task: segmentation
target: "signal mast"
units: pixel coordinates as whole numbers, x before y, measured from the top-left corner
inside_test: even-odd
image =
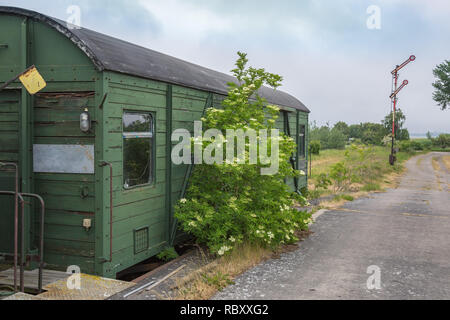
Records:
[[[401,65],[397,65],[395,69],[391,73],[393,77],[393,84],[392,93],[390,97],[393,106],[392,139],[392,144],[391,153],[389,161],[391,165],[394,165],[396,161],[395,150],[395,146],[396,128],[395,124],[396,118],[396,112],[398,100],[397,96],[401,90],[409,84],[408,80],[403,81],[400,87],[398,87],[399,71],[406,67],[410,63],[416,60],[416,57],[413,55],[403,63]]]

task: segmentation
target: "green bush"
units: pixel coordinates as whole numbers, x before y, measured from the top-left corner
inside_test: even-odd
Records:
[[[328,189],[328,187],[332,185],[332,181],[329,178],[325,173],[323,173],[319,175],[316,180],[317,182],[315,187],[317,188],[315,189],[324,189],[324,190]]]
[[[321,150],[321,145],[320,141],[315,140],[310,142],[309,150],[311,154],[315,155],[319,155]]]
[[[184,230],[196,237],[198,242],[207,245],[212,252],[220,256],[230,253],[239,243],[247,242],[271,248],[275,248],[284,243],[294,243],[299,240],[295,235],[297,230],[307,230],[311,214],[297,210],[292,206],[299,201],[301,205],[306,205],[306,199],[299,195],[293,194],[285,183],[285,179],[301,176],[300,172],[293,169],[290,160],[296,149],[296,145],[293,139],[282,134],[279,139],[280,148],[278,173],[271,176],[261,174],[261,168],[266,167],[260,161],[257,165],[228,163],[207,165],[203,164],[196,166],[191,179],[186,199],[181,199],[175,210],[175,215]],[[240,84],[231,83],[228,96],[222,103],[223,110],[209,109],[202,120],[204,129],[213,128],[223,131],[227,129],[253,129],[257,130],[272,129],[280,115],[280,109],[274,106],[267,106],[266,101],[258,96],[258,90],[265,84],[275,88],[280,85],[281,77],[268,73],[263,69],[246,68],[247,59],[245,54],[239,53],[239,58],[233,71]],[[213,142],[203,142],[204,149]],[[250,153],[248,144],[246,154]],[[268,145],[272,144],[269,138]]]
[[[414,150],[413,146],[411,142],[412,141],[401,141],[399,144],[399,150],[402,152],[413,152]]]
[[[342,195],[342,199],[348,201],[354,201],[354,197],[350,195]]]
[[[427,139],[428,140],[418,140],[418,141],[422,146],[424,151],[425,150],[431,150],[433,146],[432,143],[432,141]]]
[[[228,274],[222,274],[221,272],[217,272],[219,273],[212,275],[206,274],[202,274],[202,277],[205,282],[210,285],[215,286],[218,291],[222,291],[224,289],[228,286],[234,284],[234,282]]]
[[[423,151],[425,149],[424,145],[420,142],[415,140],[411,140],[411,148],[416,151]]]
[[[161,260],[165,262],[167,262],[175,259],[179,257],[179,256],[175,249],[173,248],[167,248],[158,254],[156,257]]]
[[[337,163],[331,167],[329,178],[333,181],[335,188],[335,192],[342,191],[346,190],[349,185],[350,185],[351,181],[350,171],[349,170],[347,166],[342,162]]]
[[[407,141],[401,141],[399,144],[399,148],[401,152],[406,152],[408,153],[418,151],[423,151],[430,150],[432,147],[432,142],[429,140],[409,140]]]
[[[432,139],[433,148],[434,147],[444,149],[445,149],[450,147],[450,134],[442,134],[437,137],[438,138]]]
[[[307,194],[309,200],[310,199],[316,199],[320,198],[323,192],[323,191],[316,189],[314,190],[309,190]]]

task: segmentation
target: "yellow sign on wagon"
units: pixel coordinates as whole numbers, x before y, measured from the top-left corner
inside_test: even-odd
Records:
[[[33,95],[45,88],[47,84],[43,78],[35,67],[32,67],[27,71],[19,77],[20,80],[28,92],[32,95]]]

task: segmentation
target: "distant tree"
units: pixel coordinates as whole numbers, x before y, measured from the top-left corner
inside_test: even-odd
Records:
[[[433,85],[436,90],[433,95],[433,99],[438,103],[442,110],[446,110],[450,102],[450,61],[446,60],[445,62],[437,66],[433,71],[434,76],[436,77],[436,81]]]
[[[351,138],[358,139],[362,139],[362,126],[361,124],[357,125],[353,125],[349,126],[349,137]]]
[[[450,147],[450,134],[441,134],[435,139],[433,139],[433,145],[440,148],[444,149]]]
[[[408,140],[411,138],[407,129],[403,128],[406,121],[406,117],[405,115],[400,108],[396,110],[395,122],[396,130],[396,139],[401,140]],[[382,123],[385,129],[384,135],[391,134],[392,132],[392,120],[393,112],[390,112],[390,114],[386,116]]]
[[[328,142],[329,148],[334,149],[344,149],[348,141],[348,137],[341,131],[335,128],[333,128],[330,132],[329,139],[328,137]]]
[[[426,135],[426,136],[428,140],[432,140],[433,138],[433,137],[430,131],[428,131]]]
[[[313,124],[312,128],[311,126],[310,137],[311,141],[320,141],[321,144],[323,149],[329,149],[328,141],[329,139],[330,132],[330,128],[327,126],[318,127],[316,124]]]
[[[321,127],[313,126],[311,127],[310,136],[311,141],[319,141],[321,145],[322,149],[340,149],[344,148],[349,138],[339,130],[335,128],[331,129],[328,123],[326,125]]]
[[[361,125],[362,137],[360,138],[364,144],[373,145],[382,145],[383,141],[383,139],[385,136],[385,129],[383,125],[374,123],[365,123]]]
[[[410,134],[408,130],[406,129],[400,129],[397,133],[397,139],[401,141],[406,141],[410,140]]]
[[[334,127],[334,129],[336,129],[340,131],[345,135],[349,137],[350,133],[349,127],[345,122],[341,121],[337,123],[336,123]]]

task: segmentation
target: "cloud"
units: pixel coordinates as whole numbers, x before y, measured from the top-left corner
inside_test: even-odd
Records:
[[[70,15],[66,10],[73,5],[79,6],[81,10],[81,23],[82,27],[94,29],[99,32],[110,34],[133,41],[139,38],[134,36],[143,33],[150,35],[157,35],[160,31],[160,26],[153,16],[140,5],[137,1],[117,0],[99,0],[95,1],[85,0],[61,0],[52,2],[48,1],[37,0],[33,1],[29,0],[0,0],[0,5],[6,5],[20,7],[40,12],[58,18],[65,21]]]
[[[141,0],[137,2],[148,11],[151,15],[156,17],[161,25],[165,33],[173,35],[181,38],[187,35],[201,38],[206,36],[211,33],[219,33],[231,30],[232,24],[231,20],[223,17],[219,14],[208,9],[199,7],[193,4],[187,2],[174,0],[156,1],[149,1]]]
[[[343,121],[354,123],[370,121],[379,122],[390,110],[389,96],[391,83],[390,71],[412,54],[417,54],[417,60],[402,72],[401,78],[410,80],[410,84],[401,94],[400,105],[407,115],[407,126],[412,132],[449,131],[450,112],[441,112],[432,99],[433,67],[449,57],[450,45],[444,36],[450,32],[450,2],[446,0],[343,0],[339,1],[319,0],[244,0],[109,0],[64,0],[52,2],[40,0],[0,0],[0,4],[26,7],[63,19],[67,18],[66,8],[73,3],[81,7],[83,26],[151,48],[223,72],[228,72],[232,69],[238,50],[248,53],[252,65],[283,75],[285,79],[283,89],[303,101],[312,111],[311,118],[319,123]],[[371,5],[377,5],[381,7],[382,30],[370,30],[366,28],[367,8]]]

